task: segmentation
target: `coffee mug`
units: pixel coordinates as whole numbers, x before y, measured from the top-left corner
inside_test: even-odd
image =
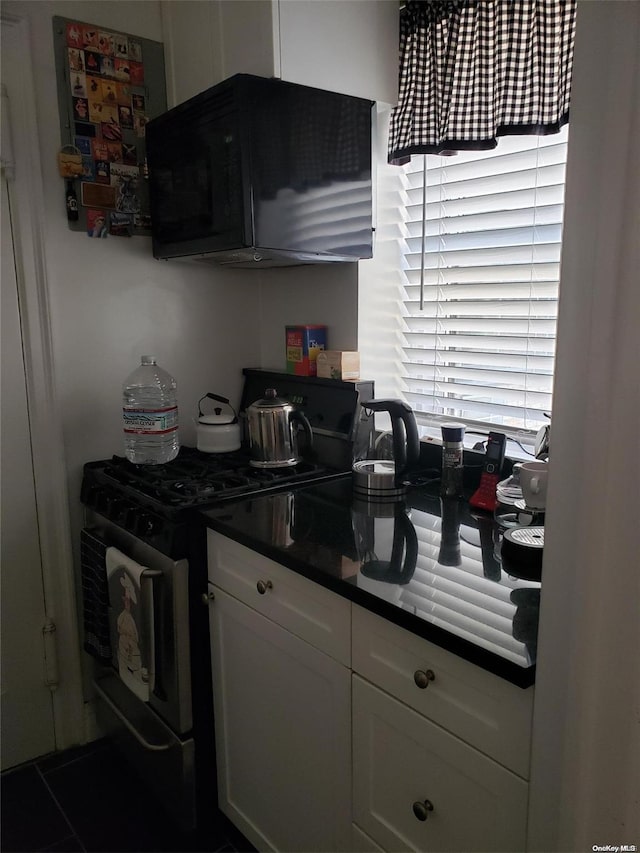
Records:
[[[544,509],[546,505],[546,498],[548,475],[548,462],[535,461],[522,464],[520,468],[520,484],[524,500],[527,507],[534,509]]]

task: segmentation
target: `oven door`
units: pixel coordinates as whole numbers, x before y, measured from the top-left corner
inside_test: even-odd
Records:
[[[117,572],[109,584],[110,624],[120,618],[120,628],[126,628],[125,596],[135,596],[137,627],[134,646],[139,645],[145,669],[148,673],[146,694],[142,695],[140,685],[126,673],[127,656],[119,646],[126,631],[112,632],[112,666],[97,666],[93,685],[96,695],[96,716],[102,732],[110,737],[184,830],[194,829],[196,821],[195,745],[193,734],[189,623],[188,578],[188,561],[174,561],[144,543],[95,512],[86,510],[86,530],[104,544],[105,574],[109,567],[107,555],[115,548],[127,559],[118,561]],[[133,562],[143,569],[140,585],[133,593],[127,588],[129,583],[122,569]],[[144,617],[140,614],[146,601],[149,611]],[[144,590],[150,583],[153,589],[152,597]],[[83,588],[87,576],[83,566]]]
[[[87,511],[86,516],[87,527],[96,530],[107,546],[113,546],[132,561],[147,569],[153,584],[153,611],[148,621],[152,621],[154,671],[149,681],[148,704],[178,735],[191,731],[193,725],[190,656],[188,579],[188,563],[186,559],[175,561],[133,536],[95,512]],[[117,639],[112,644],[114,655],[114,669],[118,672],[117,655]],[[111,601],[111,606],[121,608],[120,598]],[[124,583],[121,592],[125,590]]]

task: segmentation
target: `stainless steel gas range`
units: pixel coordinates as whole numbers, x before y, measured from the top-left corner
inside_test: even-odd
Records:
[[[81,534],[81,571],[85,651],[92,657],[97,713],[101,727],[109,734],[184,830],[202,825],[216,800],[214,738],[209,647],[205,526],[198,511],[245,497],[346,476],[351,468],[353,435],[361,401],[374,397],[373,382],[343,382],[246,369],[240,413],[270,387],[303,410],[313,429],[313,448],[297,466],[272,469],[251,467],[246,441],[238,452],[209,455],[185,446],[173,462],[156,466],[135,466],[119,456],[85,464],[81,495],[86,522]]]

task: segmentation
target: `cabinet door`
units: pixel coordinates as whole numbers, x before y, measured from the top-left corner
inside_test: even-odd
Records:
[[[214,586],[215,597],[211,607],[211,632],[219,807],[258,849],[285,851],[332,851],[349,849],[351,818],[350,670],[320,651]]]
[[[354,822],[385,850],[441,851],[521,851],[525,849],[526,816],[528,784],[518,777],[409,708],[358,677],[353,675]]]

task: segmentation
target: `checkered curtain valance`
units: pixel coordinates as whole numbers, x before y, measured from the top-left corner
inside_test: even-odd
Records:
[[[568,121],[577,0],[408,0],[400,15],[399,102],[391,116],[388,161],[396,166],[408,162],[413,154],[442,154],[462,150],[484,150],[497,147],[497,136],[556,133]]]

